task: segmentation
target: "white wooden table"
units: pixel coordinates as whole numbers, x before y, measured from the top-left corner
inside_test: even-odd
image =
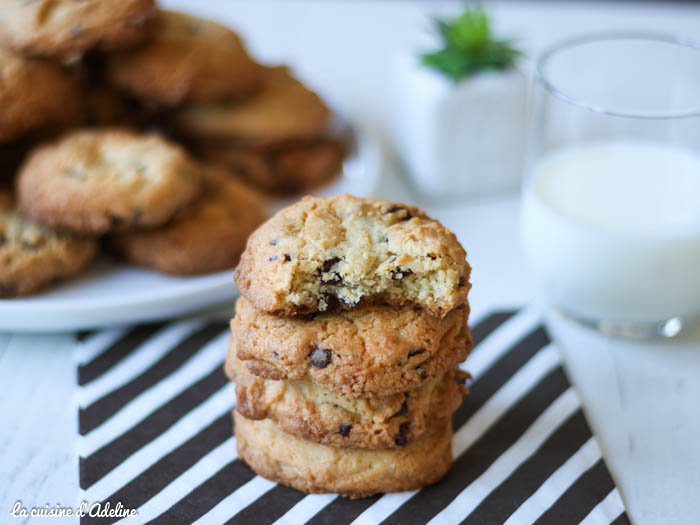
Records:
[[[634,523],[700,523],[700,327],[695,327],[669,343],[636,343],[602,338],[554,317],[549,325],[562,351],[570,376],[583,399],[588,417],[600,442]],[[303,2],[281,1],[173,0],[162,4],[216,17],[240,29],[259,59],[291,63],[302,76],[325,93],[332,93],[362,125],[388,138],[390,89],[387,79],[391,57],[400,52],[420,48],[423,31],[430,26],[428,14],[453,7],[455,3],[419,2]],[[78,498],[75,440],[77,417],[73,401],[74,372],[70,335],[0,335],[0,523],[21,523],[8,517],[13,503],[21,499],[26,506],[52,504],[73,505]],[[495,307],[516,306],[530,302],[535,295],[518,244],[518,196],[508,196],[473,202],[434,203],[406,192],[405,183],[390,171],[381,185],[382,197],[415,201],[454,230],[469,252],[474,286],[470,297],[474,318]],[[550,43],[577,32],[626,28],[664,31],[700,38],[700,5],[616,4],[591,3],[580,5],[514,2],[489,4],[503,33],[518,37],[531,56]]]

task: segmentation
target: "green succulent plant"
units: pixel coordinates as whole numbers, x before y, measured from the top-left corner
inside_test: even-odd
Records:
[[[466,8],[462,14],[451,20],[435,19],[436,27],[443,40],[443,47],[437,51],[420,54],[421,64],[441,72],[456,82],[463,78],[485,70],[503,70],[513,66],[522,53],[514,47],[512,40],[500,40],[493,37],[488,16],[480,6]]]

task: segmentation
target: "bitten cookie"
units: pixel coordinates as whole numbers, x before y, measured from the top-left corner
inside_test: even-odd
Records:
[[[149,36],[157,19],[157,13],[154,0],[4,0],[0,9],[0,42],[25,54],[68,60],[81,55],[86,51],[95,48],[105,51],[120,49],[137,44]]]
[[[261,67],[253,61],[247,53],[239,36],[231,30],[213,22],[181,13],[165,11],[162,15],[163,23],[154,38],[144,46],[123,52],[111,54],[106,57],[106,79],[116,87],[140,99],[159,105],[172,106],[187,102],[206,102],[237,98],[254,90],[259,85]]]
[[[362,304],[414,305],[424,308],[432,315],[443,317],[465,301],[469,287],[470,268],[466,261],[466,253],[453,233],[415,207],[377,199],[340,195],[329,198],[307,197],[278,213],[259,228],[250,238],[235,275],[238,290],[259,310],[279,314],[297,314],[355,308]]]
[[[231,329],[237,344],[237,356],[245,361],[251,373],[267,379],[308,380],[338,394],[355,398],[392,394],[416,388],[427,381],[440,377],[466,358],[472,346],[471,336],[467,326],[468,308],[455,309],[443,318],[433,317],[420,308],[372,306],[356,310],[310,316],[280,317],[256,311],[248,300],[241,297],[236,304],[236,316],[231,322]]]
[[[228,173],[217,168],[205,168],[204,173],[204,191],[201,197],[184,209],[170,222],[163,227],[118,234],[111,237],[110,244],[114,251],[129,262],[167,273],[185,275],[211,272],[235,267],[249,235],[265,218],[265,204],[260,195],[236,180]]]
[[[45,287],[58,279],[72,275],[89,263],[97,251],[97,241],[93,239],[77,237],[67,234],[61,234],[32,222],[14,209],[8,192],[0,188],[0,297],[12,297],[30,294]]]
[[[81,91],[77,76],[58,65],[42,60],[25,58],[9,50],[0,48],[0,133],[0,141],[4,142],[14,139],[27,132],[42,126],[62,124],[78,117],[81,110]],[[0,14],[5,9],[0,6]]]
[[[405,392],[392,395],[353,399],[328,391],[309,381],[281,381],[265,380],[250,373],[244,363],[235,357],[235,351],[229,353],[226,362],[226,372],[236,384],[236,410],[247,418],[255,420],[270,419],[276,422],[284,432],[309,440],[336,447],[378,449],[404,446],[418,438],[439,421],[450,417],[459,406],[466,390],[463,384],[467,377],[467,373],[454,369],[449,371],[441,377],[428,381],[418,388]]]
[[[155,134],[141,135],[123,129],[76,131],[52,143],[41,146],[31,153],[20,172],[18,180],[18,194],[21,209],[36,221],[59,229],[88,234],[98,234],[110,231],[124,231],[139,227],[153,227],[161,225],[197,197],[200,191],[200,169],[180,147]]]
[[[330,111],[317,94],[307,88],[303,84],[293,77],[286,67],[269,67],[264,69],[262,86],[259,91],[241,101],[224,104],[205,104],[187,106],[173,112],[171,123],[175,130],[184,136],[200,142],[211,140],[224,140],[237,147],[256,148],[268,148],[278,146],[291,141],[312,140],[319,138],[327,132],[330,125],[331,115]]]
[[[264,477],[309,493],[337,492],[342,496],[352,498],[367,497],[377,493],[413,490],[436,482],[446,474],[451,464],[451,446],[452,430],[450,420],[446,419],[435,424],[419,439],[403,447],[376,450],[335,448],[301,439],[284,432],[271,420],[251,421],[234,411],[234,427],[239,457],[248,463],[255,472]]]
[[[320,186],[341,173],[344,154],[343,146],[337,141],[330,139],[322,139],[315,142],[290,145],[268,151],[260,151],[230,147],[224,143],[208,142],[195,147],[199,154],[208,161],[227,167],[247,182],[268,194],[293,194],[311,190]]]

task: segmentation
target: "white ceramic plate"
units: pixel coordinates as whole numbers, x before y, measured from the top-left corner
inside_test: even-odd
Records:
[[[24,298],[0,300],[0,331],[45,332],[70,331],[170,318],[216,306],[225,305],[233,311],[232,301],[238,294],[232,279],[232,270],[195,277],[175,277],[116,263],[105,257],[94,262],[89,269],[77,278],[69,280],[42,293]],[[310,193],[327,196],[345,192],[367,196],[373,194],[383,168],[384,158],[379,141],[346,125],[338,128],[350,149],[341,175],[326,186]],[[270,207],[273,212],[295,201],[299,197],[273,200]]]

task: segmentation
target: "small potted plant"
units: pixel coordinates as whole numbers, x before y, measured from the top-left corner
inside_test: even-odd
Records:
[[[397,148],[409,172],[419,189],[435,197],[482,194],[517,188],[520,183],[526,113],[526,83],[524,75],[515,66],[521,54],[509,41],[494,38],[488,17],[481,7],[473,7],[451,20],[436,19],[436,25],[442,45],[439,49],[398,61],[395,74],[395,98],[394,132]]]

